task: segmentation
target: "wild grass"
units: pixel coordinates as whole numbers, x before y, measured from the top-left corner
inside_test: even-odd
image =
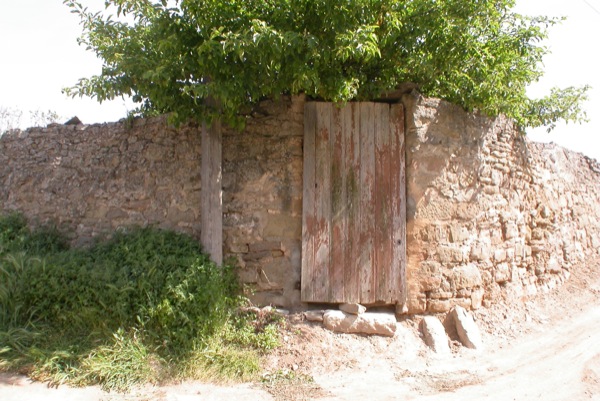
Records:
[[[234,268],[230,266],[216,266],[202,252],[196,240],[182,234],[150,228],[140,228],[114,234],[109,241],[98,243],[86,249],[70,248],[64,237],[55,229],[30,230],[22,216],[14,214],[0,217],[0,369],[25,371],[33,378],[55,384],[87,385],[99,384],[108,390],[124,391],[137,384],[185,378],[197,378],[219,380],[246,380],[255,378],[259,371],[261,356],[279,345],[278,321],[239,311],[239,307],[247,301],[240,296]]]

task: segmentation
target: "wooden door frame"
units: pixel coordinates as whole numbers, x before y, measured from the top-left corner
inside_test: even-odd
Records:
[[[304,139],[302,273],[302,302],[336,303],[345,302],[360,302],[368,304],[404,304],[406,297],[406,201],[404,128],[404,110],[402,105],[365,102],[348,104],[341,108],[332,103],[310,102],[305,104]],[[390,201],[386,193],[397,194]],[[361,194],[357,196],[351,185],[360,186],[354,188]],[[392,267],[386,267],[387,259]]]

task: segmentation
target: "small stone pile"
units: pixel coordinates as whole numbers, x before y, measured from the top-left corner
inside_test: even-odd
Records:
[[[462,306],[455,306],[446,316],[444,324],[435,316],[425,316],[421,322],[420,327],[425,343],[435,352],[439,354],[446,354],[450,353],[449,341],[451,337],[457,337],[461,344],[466,347],[472,349],[479,350],[483,349],[483,344],[480,332],[471,315]]]
[[[365,305],[355,304],[339,304],[339,310],[313,310],[304,312],[305,320],[313,322],[322,322],[325,328],[332,331],[342,333],[379,335],[392,337],[396,334],[397,323],[395,313],[373,312],[367,312]],[[460,306],[456,306],[447,314],[443,324],[436,316],[425,316],[420,323],[420,329],[425,343],[435,352],[439,354],[450,354],[450,338],[458,339],[462,345],[468,348],[478,350],[483,349],[483,341],[479,330],[470,313],[464,308]]]
[[[323,322],[324,327],[334,332],[360,334],[371,334],[391,337],[395,335],[397,324],[396,318],[394,313],[373,312],[366,312],[366,307],[359,304],[341,304],[338,310],[312,311],[308,311],[304,313],[305,318],[309,321]]]

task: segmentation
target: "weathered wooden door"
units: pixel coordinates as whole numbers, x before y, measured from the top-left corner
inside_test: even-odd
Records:
[[[346,302],[397,304],[405,301],[405,226],[404,117],[402,105],[364,102],[348,104],[341,109],[332,103],[310,102],[305,105],[302,273],[301,289],[303,302],[341,303]]]

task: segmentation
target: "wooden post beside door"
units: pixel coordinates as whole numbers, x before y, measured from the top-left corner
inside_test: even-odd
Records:
[[[222,234],[223,230],[222,221],[222,134],[221,123],[218,119],[211,124],[202,123],[201,160],[201,244],[204,251],[210,255],[212,261],[220,265],[223,263],[223,253],[222,248],[223,238]]]

